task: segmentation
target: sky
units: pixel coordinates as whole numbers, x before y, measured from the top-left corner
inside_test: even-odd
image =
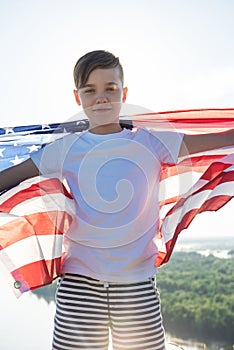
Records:
[[[74,86],[72,72],[77,59],[88,51],[103,49],[110,51],[119,57],[125,72],[125,83],[129,90],[127,104],[152,111],[163,111],[199,108],[234,108],[234,0],[128,0],[108,1],[104,0],[92,1],[70,0],[0,0],[0,94],[1,98],[0,113],[0,126],[24,125],[67,121],[81,111],[74,101],[73,92]],[[234,206],[233,201],[217,213],[203,214],[193,222],[190,229],[191,235],[203,234],[214,235],[233,234],[233,212]]]

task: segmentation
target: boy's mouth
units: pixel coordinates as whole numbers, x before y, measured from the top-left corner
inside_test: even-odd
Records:
[[[101,112],[110,111],[112,109],[110,105],[111,104],[104,105],[106,104],[103,104],[98,106],[96,105],[94,106],[92,110],[94,112]]]
[[[110,107],[109,109],[97,109],[93,110],[93,113],[99,114],[103,114],[107,113],[111,111]]]

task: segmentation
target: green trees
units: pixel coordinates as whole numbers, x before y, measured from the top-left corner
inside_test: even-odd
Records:
[[[162,267],[157,277],[157,284],[160,291],[165,328],[167,332],[183,337],[189,338],[198,338],[206,342],[209,340],[221,341],[234,344],[234,259],[220,259],[211,255],[206,257],[196,253],[192,253],[174,252],[169,263]]]

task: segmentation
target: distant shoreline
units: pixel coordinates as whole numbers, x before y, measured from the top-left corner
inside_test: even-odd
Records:
[[[229,259],[234,257],[234,236],[212,237],[191,237],[188,236],[178,239],[173,252],[195,252],[202,255],[208,257],[206,256],[212,255],[218,258],[225,259]]]

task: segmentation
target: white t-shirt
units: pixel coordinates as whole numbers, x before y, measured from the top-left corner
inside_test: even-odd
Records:
[[[153,276],[156,272],[154,262],[157,255],[157,249],[154,239],[157,233],[158,227],[159,208],[158,197],[161,163],[176,163],[183,136],[175,132],[150,132],[145,129],[124,130],[120,132],[106,135],[94,134],[88,131],[77,134],[71,134],[48,145],[39,151],[32,154],[31,158],[44,176],[59,178],[66,181],[75,200],[76,206],[76,215],[68,231],[64,236],[64,242],[66,254],[62,272],[86,275],[99,280],[117,282],[133,282]]]

